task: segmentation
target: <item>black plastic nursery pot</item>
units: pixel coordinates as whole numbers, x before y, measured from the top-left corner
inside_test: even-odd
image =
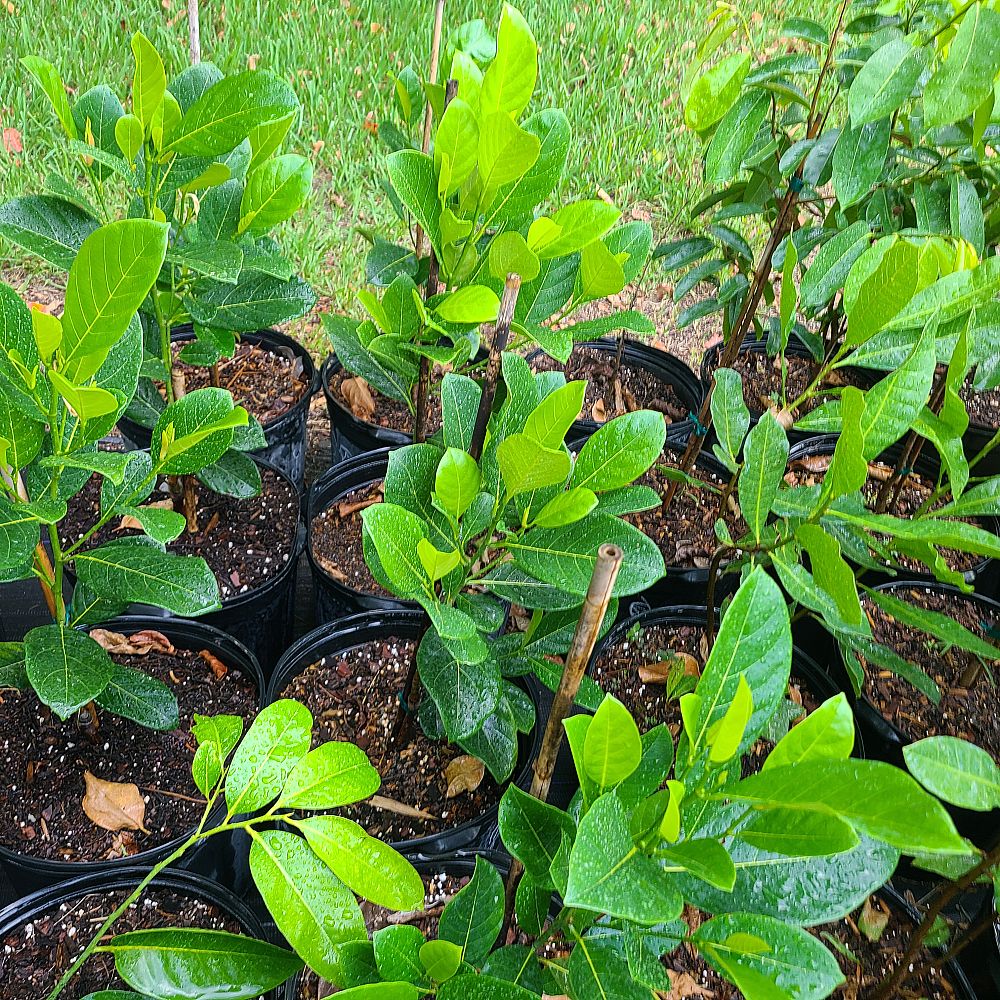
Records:
[[[307,439],[306,427],[310,401],[319,386],[319,374],[309,352],[295,340],[277,330],[268,329],[239,335],[241,340],[278,354],[291,354],[301,362],[307,387],[302,396],[283,414],[262,426],[268,443],[266,447],[251,453],[254,457],[263,459],[282,471],[299,489],[303,488]],[[137,449],[149,448],[152,430],[124,417],[117,422],[123,436]],[[173,330],[172,337],[174,344],[192,339],[193,327],[186,325]]]
[[[981,558],[963,574],[966,582],[976,588],[977,592],[992,594],[1000,574],[1000,562],[989,557]],[[790,448],[788,463],[814,456],[833,456],[838,435],[818,435],[801,441]],[[865,582],[869,585],[897,580],[900,574],[905,574],[907,578],[934,582],[934,575],[907,567],[894,575],[888,571],[881,573],[870,570],[866,572]],[[930,445],[926,445],[914,464],[913,472],[932,481],[936,480],[939,469],[939,462]],[[878,457],[878,461],[894,467],[902,451],[902,442],[897,442]],[[1000,520],[996,517],[977,517],[976,521],[986,530],[1000,535]]]
[[[857,724],[863,736],[867,758],[884,761],[905,769],[903,748],[915,741],[915,737],[888,720],[864,693],[857,695],[854,691],[844,658],[847,654],[840,648],[838,657],[830,663],[830,671],[833,681],[850,699]],[[978,812],[946,805],[960,832],[984,848],[990,847],[1000,839],[1000,808],[987,812]],[[978,594],[965,594],[951,586],[919,580],[905,580],[880,584],[874,589],[891,593],[898,590],[921,589],[959,596],[989,611],[994,619],[1000,622],[1000,603]],[[989,683],[989,678],[983,678],[981,683]]]
[[[279,661],[269,682],[268,698],[279,699],[290,683],[311,665],[326,657],[349,653],[368,642],[392,638],[419,640],[429,624],[423,611],[396,609],[361,613],[317,628],[299,639]],[[426,836],[393,843],[394,847],[410,859],[437,857],[459,851],[480,852],[493,849],[498,845],[497,805],[493,805],[482,814],[458,825]],[[545,720],[539,706],[539,692],[534,684],[526,682],[523,686],[535,705],[536,723],[530,735],[519,734],[517,763],[510,781],[525,789],[531,786],[532,765],[540,747]]]
[[[134,865],[116,866],[113,872],[96,872],[80,876],[40,890],[0,910],[0,944],[13,933],[29,924],[35,924],[49,915],[63,911],[90,894],[129,893],[149,874],[149,866]],[[154,878],[150,888],[168,891],[212,905],[225,917],[234,921],[241,933],[260,940],[271,940],[259,918],[247,904],[230,890],[206,877],[192,872],[168,870]],[[99,924],[91,923],[79,929],[69,953],[71,958],[86,943],[89,934],[96,931]],[[280,987],[265,993],[261,1000],[277,1000],[282,995]],[[102,908],[95,914],[102,918],[110,907]],[[0,953],[0,974],[3,974],[4,955]],[[30,1000],[26,992],[23,1000]]]
[[[718,344],[707,349],[702,358],[700,369],[701,379],[706,391],[711,384],[714,370],[718,367],[724,345]],[[802,342],[793,336],[789,341],[785,350],[786,356],[813,359],[812,354]],[[740,354],[768,354],[766,339],[747,339],[740,348]],[[845,370],[850,371],[854,377],[866,387],[873,385],[879,376],[864,369],[850,368]],[[792,444],[815,436],[815,432],[793,429],[787,431],[789,440]],[[755,425],[765,411],[761,406],[748,406],[751,417],[751,426]]]
[[[98,626],[127,636],[148,629],[163,633],[177,649],[205,650],[217,657],[229,669],[237,671],[252,681],[257,691],[256,713],[266,705],[266,681],[257,660],[251,651],[237,639],[203,622],[175,618],[137,615],[120,617]],[[57,861],[16,852],[0,844],[0,861],[18,898],[67,879],[90,875],[99,881],[118,877],[118,872],[131,866],[154,866],[176,850],[192,833],[193,829],[162,844],[119,859],[82,862]],[[212,837],[187,853],[176,867],[195,872],[240,892],[249,884],[248,858],[249,842],[245,834],[236,832]],[[211,814],[207,827],[217,825],[225,815],[225,803],[219,802]]]
[[[979,455],[982,450],[987,447],[996,435],[998,429],[970,423],[968,428],[963,438],[963,448],[966,456],[970,461]],[[1000,446],[992,449],[972,470],[974,476],[995,476],[1000,475]]]
[[[638,341],[626,341],[623,351],[622,362],[623,367],[647,371],[663,382],[670,384],[691,415],[686,419],[666,424],[668,440],[686,443],[694,427],[693,416],[698,413],[704,399],[705,389],[699,377],[680,359],[670,353]],[[572,440],[588,437],[602,425],[591,419],[579,419],[573,425],[567,437]],[[598,340],[581,342],[581,346],[604,353],[610,357],[616,354],[618,347],[616,340],[604,338]],[[547,356],[539,349],[532,352],[527,359],[529,364]]]
[[[391,449],[383,448],[376,451],[363,453],[347,459],[323,473],[313,484],[308,495],[306,520],[307,532],[306,553],[314,584],[316,623],[323,624],[365,611],[381,611],[397,608],[417,609],[416,603],[365,593],[338,579],[324,568],[316,558],[313,549],[314,536],[313,525],[314,519],[353,491],[371,486],[384,480]]]

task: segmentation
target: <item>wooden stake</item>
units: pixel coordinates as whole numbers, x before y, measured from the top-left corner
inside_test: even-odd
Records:
[[[444,6],[446,0],[436,0],[435,7],[431,54],[428,79],[432,85],[437,82],[443,26]],[[433,122],[433,110],[429,99],[426,105],[423,125],[422,150],[425,153],[429,152],[432,126]],[[424,234],[421,227],[417,225],[415,253],[418,264],[423,252]]]
[[[561,679],[550,710],[540,751],[534,766],[530,794],[540,801],[545,802],[549,793],[555,765],[564,734],[563,721],[569,716],[600,631],[623,559],[623,550],[616,545],[605,543],[599,548],[589,588],[566,660]],[[517,886],[523,874],[523,866],[514,858],[507,879],[505,891],[505,919],[501,942],[505,937],[513,912]]]
[[[192,65],[200,64],[201,58],[200,29],[199,0],[188,0],[189,53]]]
[[[495,326],[475,424],[470,445],[469,452],[476,461],[481,457],[489,419],[501,370],[501,356],[507,345],[521,283],[520,275],[511,273],[507,276]]]

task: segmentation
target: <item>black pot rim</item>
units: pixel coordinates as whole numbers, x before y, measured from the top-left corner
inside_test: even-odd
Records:
[[[792,445],[789,450],[788,459],[789,463],[805,455],[818,454],[832,454],[840,435],[832,434],[821,434],[810,436]],[[914,464],[914,471],[921,473],[935,474],[938,463],[934,456],[922,452]],[[970,584],[982,576],[994,560],[990,557],[984,557],[969,570],[964,571],[963,575]],[[1000,534],[1000,518],[993,516],[978,516],[974,519],[995,534]],[[888,462],[894,460],[894,452],[902,446],[897,441],[873,460]],[[911,575],[908,579],[922,579],[929,583],[938,583],[936,579],[931,573],[922,574],[919,570],[906,569],[902,571]],[[891,582],[904,579],[899,574]],[[884,571],[887,575],[892,567],[886,567]]]
[[[312,524],[315,517],[332,506],[346,493],[360,487],[351,486],[336,494],[329,500],[321,504],[317,498],[333,481],[369,464],[379,466],[384,459],[386,464],[393,449],[386,447],[352,456],[325,470],[311,485],[306,500],[306,531],[305,552],[312,574],[321,578],[327,586],[351,602],[368,601],[384,602],[387,607],[392,606],[402,609],[419,610],[418,602],[374,595],[351,587],[329,574],[313,556],[313,537]],[[377,481],[378,476],[366,484]]]
[[[268,686],[256,657],[243,643],[215,626],[200,621],[170,616],[124,615],[96,625],[82,626],[85,630],[101,627],[113,627],[117,631],[152,629],[162,632],[177,645],[189,636],[197,641],[190,646],[178,645],[183,649],[197,645],[215,650],[225,664],[250,675],[257,686],[257,706],[254,717],[267,705]],[[155,864],[171,853],[187,840],[192,831],[188,831],[170,840],[121,859],[101,859],[90,861],[58,861],[20,853],[0,844],[0,861],[59,878],[61,886],[69,879],[99,877],[106,880],[120,871]],[[226,809],[220,801],[211,812],[205,827],[210,828],[218,823]]]
[[[684,605],[678,604],[652,607],[632,615],[616,623],[594,648],[587,669],[588,674],[601,655],[636,625],[660,624],[673,622],[696,625],[706,625],[707,607],[703,605]],[[840,687],[835,681],[809,654],[793,643],[792,652],[792,670],[809,683],[814,693],[825,699],[840,693]],[[855,741],[852,756],[864,758],[864,744],[860,726],[855,718]],[[717,607],[715,615],[717,626],[721,619],[721,611]]]
[[[276,664],[268,684],[267,703],[278,700],[287,684],[320,656],[313,652],[322,644],[343,637],[342,648],[352,648],[379,633],[390,633],[401,626],[409,630],[420,629],[428,619],[422,610],[388,609],[384,611],[361,612],[318,627],[300,638],[288,648]],[[469,843],[457,844],[439,852],[433,849],[436,843],[482,827],[495,820],[499,803],[479,815],[453,827],[446,828],[437,833],[390,844],[411,861],[422,859],[438,860],[453,855],[459,848],[474,846]],[[501,787],[511,784],[527,789],[533,776],[532,765],[540,749],[544,728],[539,705],[538,688],[526,680],[523,686],[535,706],[536,722],[532,734],[519,734],[530,747],[525,759],[519,759],[512,776]]]

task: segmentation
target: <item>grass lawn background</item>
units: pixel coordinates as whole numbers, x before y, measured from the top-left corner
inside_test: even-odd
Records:
[[[433,0],[201,0],[202,55],[230,73],[255,65],[291,78],[303,106],[302,122],[285,146],[313,157],[316,168],[313,199],[281,233],[286,246],[319,294],[322,308],[352,311],[354,292],[362,281],[365,243],[354,228],[389,223],[393,214],[377,188],[384,149],[371,127],[392,111],[390,74],[410,63],[423,67],[429,54]],[[531,108],[562,106],[575,133],[561,198],[610,196],[627,216],[649,219],[659,240],[685,227],[688,207],[701,195],[699,141],[684,127],[679,84],[713,5],[705,0],[610,0],[587,3],[570,0],[522,0],[520,5],[540,45],[540,82]],[[126,98],[133,72],[129,38],[141,29],[163,54],[169,78],[187,64],[187,0],[0,0],[0,128],[17,130],[21,151],[0,148],[0,199],[38,190],[47,172],[74,170],[62,147],[47,100],[16,60],[37,53],[54,62],[67,86],[79,93],[102,81]],[[788,15],[822,14],[803,0],[748,0],[741,5],[758,38]],[[38,286],[45,265],[0,239],[0,272],[23,293]],[[445,31],[472,17],[483,17],[494,28],[501,8],[500,0],[447,0]],[[313,322],[300,331],[312,348],[325,352]]]

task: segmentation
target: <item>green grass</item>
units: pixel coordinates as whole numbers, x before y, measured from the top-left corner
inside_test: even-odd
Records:
[[[283,238],[309,280],[334,308],[347,309],[363,273],[364,244],[353,227],[382,223],[389,215],[378,188],[382,147],[364,125],[387,114],[391,90],[385,75],[411,62],[422,64],[429,50],[431,0],[227,0],[202,0],[203,54],[229,73],[246,67],[249,55],[259,56],[257,65],[291,77],[303,104],[302,124],[291,143],[314,157],[318,171],[314,202],[285,230]],[[711,6],[708,0],[608,0],[586,3],[569,0],[529,0],[520,4],[541,46],[541,81],[532,107],[562,106],[576,133],[562,196],[593,197],[602,189],[623,209],[640,208],[661,237],[684,224],[687,206],[700,194],[698,142],[683,126],[679,84]],[[103,81],[125,96],[132,72],[129,37],[141,28],[162,52],[170,75],[186,65],[186,0],[13,0],[17,12],[10,15],[0,1],[0,120],[22,132],[24,149],[17,163],[0,149],[0,198],[36,189],[47,171],[68,169],[46,101],[15,60],[29,53],[42,54],[57,66],[67,84],[81,92]],[[760,30],[809,9],[804,0],[744,0]],[[479,15],[494,25],[501,9],[498,0],[447,0],[446,27]],[[34,267],[7,246],[0,248],[0,264]]]

